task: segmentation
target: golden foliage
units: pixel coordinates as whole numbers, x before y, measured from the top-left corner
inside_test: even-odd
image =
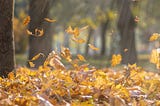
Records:
[[[30,16],[28,16],[24,19],[23,23],[24,25],[28,25],[31,19]]]
[[[98,51],[100,49],[91,44],[88,44],[89,47],[93,50]]]
[[[153,41],[157,40],[160,36],[158,33],[153,33],[151,37],[150,36],[149,41]]]
[[[160,81],[160,76],[155,73],[149,72],[144,71],[135,64],[133,65],[129,65],[127,66],[129,70],[116,71],[108,69],[103,70],[99,69],[94,69],[90,68],[86,65],[80,70],[65,70],[60,68],[54,69],[47,67],[39,68],[39,70],[32,70],[25,68],[18,68],[15,74],[12,72],[8,74],[8,78],[1,78],[0,91],[1,95],[0,96],[1,100],[0,101],[0,105],[13,105],[28,106],[28,104],[36,106],[41,105],[61,105],[86,106],[102,104],[103,105],[131,105],[135,104],[144,105],[151,105],[149,104],[155,105],[159,104]],[[60,60],[60,58],[56,52],[52,52],[49,58],[56,60]],[[130,75],[126,78],[126,71],[130,71]],[[83,71],[87,69],[89,71]]]
[[[122,57],[120,54],[115,55],[114,53],[112,56],[111,65],[114,66],[115,66],[121,63]]]
[[[86,60],[82,55],[78,54],[77,56],[80,61],[86,61]]]

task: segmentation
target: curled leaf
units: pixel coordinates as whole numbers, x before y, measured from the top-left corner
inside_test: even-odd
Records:
[[[88,44],[89,47],[93,50],[98,51],[100,49],[91,44]]]
[[[44,30],[42,29],[37,29],[36,27],[35,32],[35,36],[43,36],[44,34]]]
[[[26,31],[28,35],[34,35],[32,32],[27,29]]]
[[[51,23],[55,22],[57,21],[52,19],[46,18],[44,18],[44,20]]]

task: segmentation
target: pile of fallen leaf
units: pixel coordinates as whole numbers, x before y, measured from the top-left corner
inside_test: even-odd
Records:
[[[158,74],[150,72],[145,72],[141,67],[137,67],[136,64],[132,65],[129,65],[122,70],[116,71],[109,69],[97,69],[93,67],[88,68],[90,67],[86,64],[76,67],[78,68],[73,70],[65,69],[54,69],[50,66],[42,66],[37,70],[32,70],[25,68],[20,68],[16,70],[16,74],[12,72],[8,74],[8,78],[0,78],[0,105],[7,106],[37,106],[35,105],[42,106],[64,105],[69,106],[93,106],[97,105],[97,106],[101,105],[121,106],[145,106],[152,105],[156,106],[160,105],[160,77]]]

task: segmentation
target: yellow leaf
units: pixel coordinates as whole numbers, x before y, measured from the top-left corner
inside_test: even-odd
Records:
[[[74,27],[73,33],[75,37],[78,37],[80,33],[79,29],[78,28],[77,26],[75,29]]]
[[[93,50],[98,51],[100,49],[96,47],[91,44],[88,44],[89,47]]]
[[[72,58],[70,50],[67,48],[62,47],[61,56],[67,60],[67,61],[71,62],[72,61],[71,56]]]
[[[54,22],[55,22],[57,21],[52,19],[46,18],[44,18],[45,21],[53,23]]]
[[[31,61],[35,61],[36,60],[41,56],[45,57],[44,56],[44,54],[42,53],[38,53],[38,54],[34,56],[31,60]]]
[[[82,55],[78,54],[77,56],[80,61],[86,61],[86,60]]]
[[[150,60],[151,63],[156,64],[158,63],[158,54],[156,49],[153,49],[151,53]]]
[[[14,79],[15,77],[14,78],[14,73],[12,72],[11,71],[8,75],[9,80],[10,79]]]
[[[78,37],[80,32],[78,28],[77,27],[73,29],[71,26],[69,26],[66,31],[67,33],[72,34],[76,37]]]
[[[33,62],[29,61],[30,68],[31,67],[35,67],[35,64]]]
[[[44,30],[42,28],[41,30],[36,28],[35,31],[35,36],[43,36],[44,34]]]
[[[28,35],[32,35],[34,34],[27,29],[26,31]]]
[[[80,43],[85,43],[85,40],[81,38],[77,38],[73,36],[72,39],[74,42],[78,43],[82,44]]]
[[[30,20],[30,16],[28,16],[24,19],[23,23],[24,25],[28,25],[31,19]]]
[[[154,34],[150,37],[149,41],[153,41],[157,40],[160,36],[158,33],[152,33]]]
[[[116,54],[112,55],[111,65],[114,66],[115,66],[121,63],[122,57],[120,54],[114,55]]]

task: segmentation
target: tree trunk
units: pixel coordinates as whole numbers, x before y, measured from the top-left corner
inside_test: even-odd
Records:
[[[31,18],[31,20],[29,26],[29,30],[32,32],[34,32],[36,28],[41,29],[45,30],[44,31],[44,35],[40,37],[30,36],[29,37],[29,60],[33,57],[39,53],[43,53],[46,57],[51,51],[52,47],[52,37],[50,31],[50,24],[52,24],[47,22],[43,19],[49,17],[49,11],[51,7],[52,1],[55,1],[53,0],[30,0],[29,9],[29,14]],[[42,65],[45,59],[46,58],[42,57],[40,58],[33,62],[35,63],[35,68],[37,68],[41,65]]]
[[[106,49],[106,30],[109,24],[109,21],[111,20],[107,19],[106,22],[101,24],[101,50],[100,54],[103,55],[105,55]]]
[[[121,0],[122,6],[121,4],[120,16],[118,22],[118,28],[120,33],[121,41],[120,39],[120,44],[121,48],[120,49],[122,57],[123,57],[122,62],[124,64],[128,64],[128,63],[132,64],[136,62],[137,60],[136,46],[135,43],[135,30],[136,24],[134,20],[134,17],[130,8],[131,2],[133,1],[129,0]],[[128,49],[128,51],[124,52],[124,49]]]
[[[14,0],[1,0],[0,3],[0,76],[3,77],[7,77],[7,74],[12,71],[15,67],[14,50],[14,44],[13,40],[14,42],[13,31],[13,14],[14,4]]]
[[[94,30],[91,28],[90,27],[89,31],[86,44],[85,47],[85,56],[88,56],[89,49],[88,44],[89,44]]]

